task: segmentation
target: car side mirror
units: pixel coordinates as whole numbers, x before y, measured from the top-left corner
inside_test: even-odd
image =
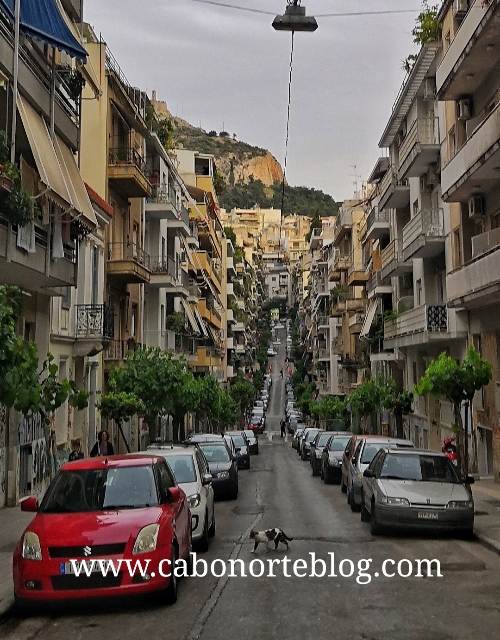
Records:
[[[475,478],[473,476],[467,475],[466,480],[466,484],[468,484],[470,485],[475,483]]]
[[[175,502],[179,501],[181,496],[181,492],[179,488],[177,487],[172,487],[168,489],[167,494],[167,500],[170,502]]]
[[[211,483],[212,483],[212,475],[209,473],[204,473],[202,477],[202,485],[207,485]]]
[[[38,512],[39,507],[37,498],[33,497],[28,497],[21,502],[21,511],[30,512]]]
[[[368,468],[363,472],[363,476],[367,478],[375,478],[376,476],[375,472],[372,470]]]

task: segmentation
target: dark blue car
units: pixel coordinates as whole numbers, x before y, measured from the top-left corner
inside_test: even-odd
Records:
[[[235,446],[238,458],[238,468],[242,469],[243,468],[250,469],[250,451],[249,442],[244,432],[236,431],[231,431],[229,432],[225,432],[225,434],[231,437]]]

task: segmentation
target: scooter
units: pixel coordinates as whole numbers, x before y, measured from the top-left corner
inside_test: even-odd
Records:
[[[455,441],[455,437],[451,438],[444,438],[443,443],[442,451],[454,465],[457,465],[457,449],[453,442]]]

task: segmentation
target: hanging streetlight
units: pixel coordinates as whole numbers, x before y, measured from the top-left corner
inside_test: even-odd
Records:
[[[273,28],[276,30],[289,31],[293,32],[297,31],[310,32],[314,32],[318,27],[316,19],[312,16],[306,16],[306,11],[305,7],[300,6],[300,0],[288,0],[288,5],[285,10],[285,14],[276,16],[272,24]]]

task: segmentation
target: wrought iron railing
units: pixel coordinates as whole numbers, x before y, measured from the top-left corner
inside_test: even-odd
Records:
[[[107,338],[112,339],[114,336],[114,311],[113,307],[106,304],[81,304],[75,305],[76,317],[76,338]]]
[[[145,160],[134,147],[120,147],[110,148],[108,157],[109,165],[117,165],[122,164],[135,166],[145,177],[149,178],[151,172]]]
[[[126,243],[108,243],[108,261],[131,260],[143,266],[149,270],[151,265],[151,260],[150,255],[146,252],[138,245],[132,242]]]

